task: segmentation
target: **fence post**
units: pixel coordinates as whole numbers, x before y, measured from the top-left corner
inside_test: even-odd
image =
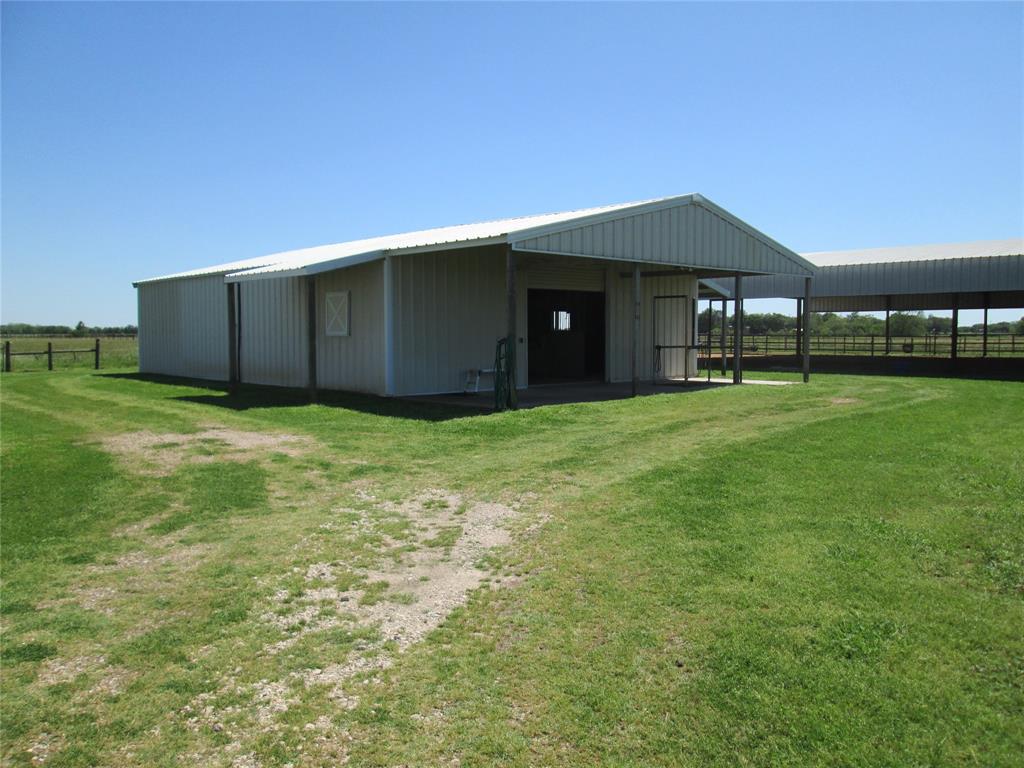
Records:
[[[48,370],[53,371],[53,357],[52,342],[48,342],[47,347],[47,356]]]
[[[4,370],[7,372],[11,372],[11,344],[10,340],[6,340],[4,347]]]
[[[873,333],[870,338],[870,356],[873,357],[875,348],[875,336]]]
[[[96,337],[95,342],[95,369],[99,371],[100,365],[100,339]]]

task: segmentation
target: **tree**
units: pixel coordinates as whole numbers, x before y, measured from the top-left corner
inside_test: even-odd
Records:
[[[892,336],[918,336],[925,335],[927,326],[926,321],[922,312],[913,313],[895,312],[890,317],[890,332]]]

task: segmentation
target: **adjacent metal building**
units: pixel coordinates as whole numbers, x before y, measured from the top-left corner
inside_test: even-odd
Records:
[[[716,287],[710,278],[730,278],[741,287],[744,275],[786,275],[808,285],[814,268],[809,262],[700,195],[693,194],[590,209],[441,228],[293,251],[138,281],[140,364],[141,372],[284,386],[347,390],[392,396],[458,392],[471,383],[487,390],[498,338],[514,339],[517,386],[572,380],[634,381],[695,375],[697,297]]]
[[[808,253],[802,255],[816,266],[811,308],[815,312],[832,312],[906,310],[1013,308],[1024,306],[1024,239],[1011,239]],[[747,298],[803,297],[803,286],[800,281],[782,275],[746,280],[745,293]]]

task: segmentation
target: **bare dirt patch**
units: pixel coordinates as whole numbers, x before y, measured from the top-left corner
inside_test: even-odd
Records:
[[[306,635],[344,624],[377,630],[381,638],[377,644],[394,643],[400,652],[438,626],[452,610],[464,604],[470,592],[484,582],[490,571],[480,561],[489,551],[512,541],[508,526],[518,513],[514,506],[491,502],[464,503],[462,496],[437,489],[429,489],[401,503],[378,501],[374,510],[384,516],[366,514],[350,526],[358,534],[396,522],[408,522],[411,538],[402,540],[382,535],[378,563],[373,569],[321,562],[309,564],[303,578],[312,585],[298,599],[287,603],[289,592],[278,591],[271,609],[262,615],[262,620],[281,629],[295,628],[289,635],[265,649],[272,655],[291,646]],[[358,575],[358,586],[338,591],[333,585],[341,571]],[[333,608],[331,615],[323,616],[324,602]],[[329,676],[336,679],[339,670],[333,670]]]
[[[400,654],[436,628],[478,588],[491,581],[494,563],[488,561],[494,549],[509,544],[520,507],[517,503],[476,502],[442,489],[427,489],[402,502],[383,500],[366,488],[359,487],[355,495],[359,509],[339,507],[302,542],[301,554],[310,559],[293,566],[274,589],[258,621],[280,633],[280,638],[263,647],[264,656],[274,656],[317,633],[340,627],[352,633],[353,649],[343,661],[290,672],[281,679],[244,683],[228,674],[217,691],[199,695],[181,713],[191,730],[213,729],[244,745],[250,739],[282,728],[282,716],[307,688],[324,686],[339,712],[357,707],[362,686],[376,682],[378,673],[392,666]],[[340,744],[345,729],[338,730],[323,716],[303,729],[303,741],[312,749]],[[331,554],[348,549],[350,557],[330,560]]]
[[[47,686],[73,681],[80,675],[91,671],[104,665],[106,660],[103,655],[81,655],[70,658],[56,658],[47,660],[40,669],[36,680],[41,684]]]
[[[43,765],[47,763],[51,756],[62,750],[66,746],[66,742],[62,736],[48,733],[43,733],[37,736],[27,750],[33,765]]]
[[[183,464],[198,464],[219,461],[242,461],[264,459],[275,453],[296,457],[303,455],[312,447],[313,441],[307,437],[289,434],[255,432],[232,429],[221,426],[208,426],[194,433],[156,433],[146,430],[115,435],[103,439],[102,444],[105,449],[121,457],[138,473],[154,476],[167,476]]]
[[[144,548],[127,552],[116,557],[112,562],[88,565],[83,569],[80,580],[69,585],[66,596],[40,602],[35,607],[40,610],[59,608],[71,605],[112,616],[117,614],[125,599],[140,592],[160,592],[170,588],[202,562],[211,549],[209,544],[182,544],[181,539],[190,530],[186,528],[173,533],[140,541]]]

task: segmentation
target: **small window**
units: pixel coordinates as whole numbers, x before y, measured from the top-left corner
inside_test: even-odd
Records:
[[[567,311],[557,310],[553,312],[553,322],[552,329],[556,331],[567,331],[571,330],[571,314]]]
[[[325,321],[325,332],[327,336],[350,336],[350,291],[341,291],[339,292],[331,292],[326,294]]]

